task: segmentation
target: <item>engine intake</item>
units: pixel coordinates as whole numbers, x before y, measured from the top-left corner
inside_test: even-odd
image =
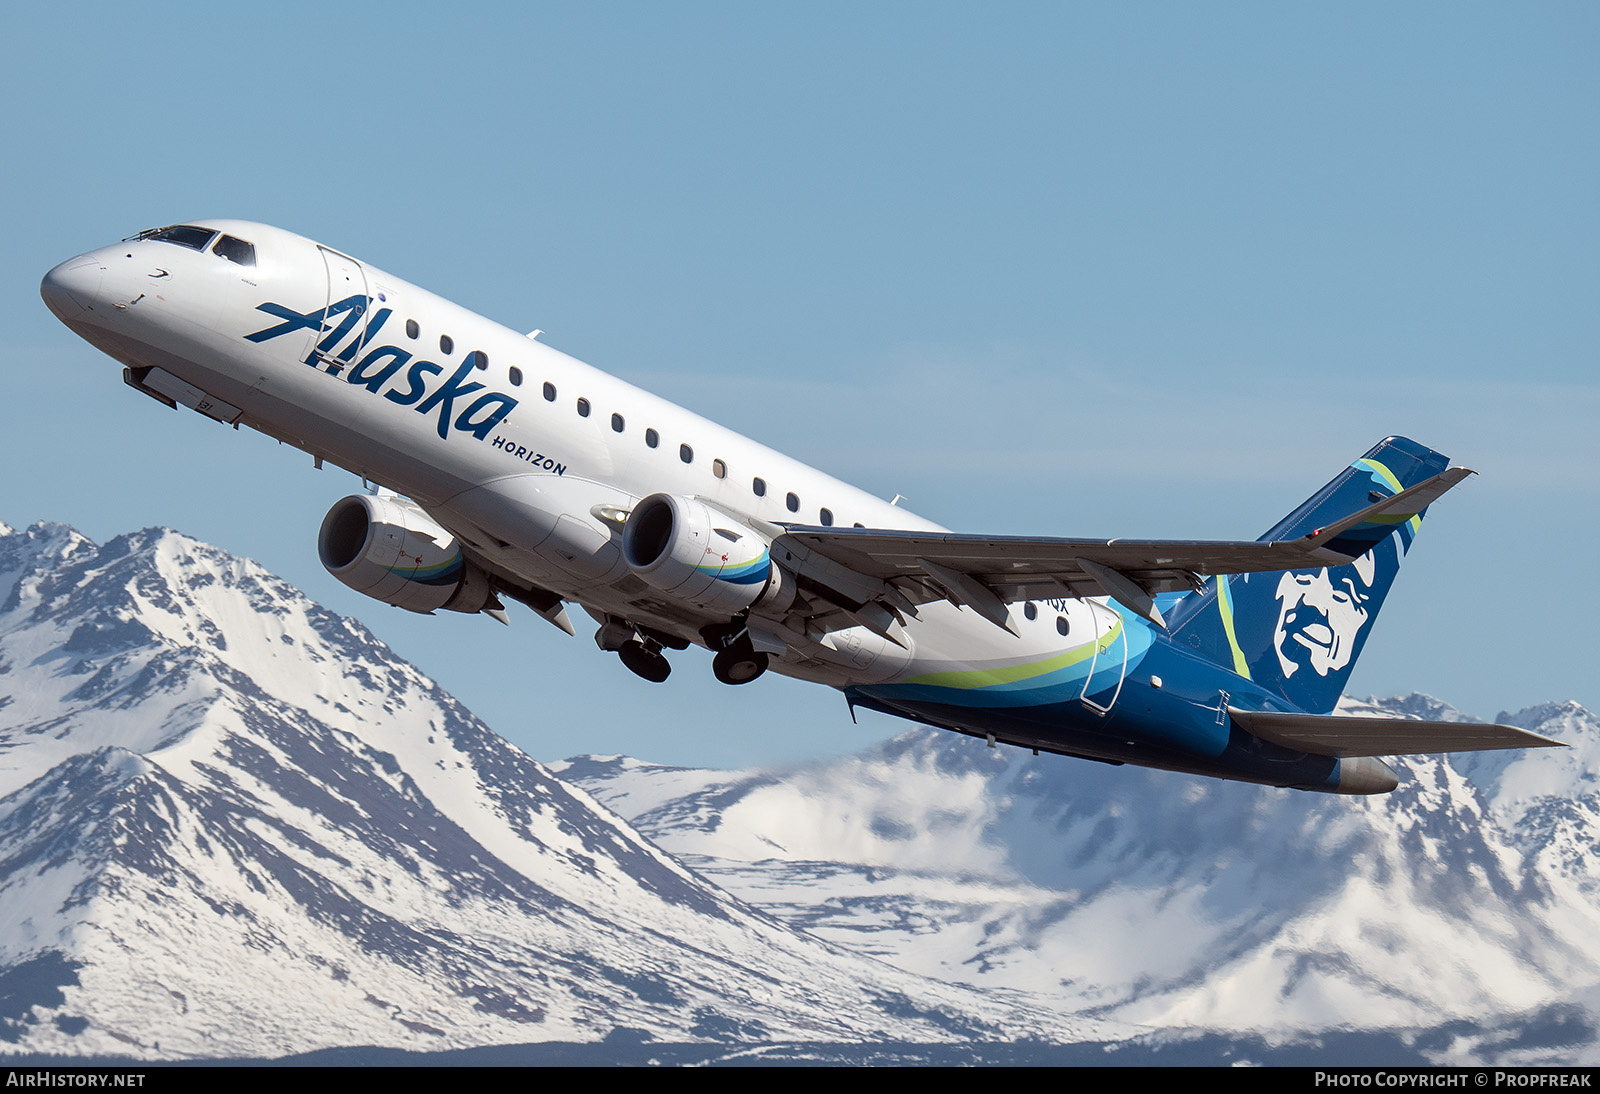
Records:
[[[493,590],[487,575],[467,561],[454,537],[414,503],[401,497],[354,495],[341,499],[326,513],[318,537],[318,556],[329,573],[350,588],[384,602],[426,615],[438,609],[474,613],[494,604]]]
[[[793,596],[793,584],[770,559],[768,538],[695,498],[658,493],[647,497],[634,507],[623,529],[623,555],[635,574],[646,583],[706,611],[731,616],[747,609],[781,610]]]

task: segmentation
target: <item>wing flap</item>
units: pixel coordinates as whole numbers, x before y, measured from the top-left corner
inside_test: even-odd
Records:
[[[1536,747],[1566,747],[1564,743],[1508,725],[1449,722],[1433,722],[1400,718],[1382,718],[1247,711],[1229,707],[1229,715],[1240,728],[1268,742],[1315,755],[1349,757],[1424,754]]]
[[[1113,594],[1079,562],[1083,559],[1127,576],[1152,594],[1193,589],[1197,575],[1270,571],[1348,562],[1348,557],[1314,548],[1308,551],[1298,541],[1287,543],[1180,541],[1134,541],[986,536],[962,534],[798,527],[789,529],[776,544],[804,555],[821,556],[861,576],[887,581],[897,577],[932,578],[923,561],[975,579],[997,590],[1021,590],[1014,600],[1033,595],[1099,596]]]

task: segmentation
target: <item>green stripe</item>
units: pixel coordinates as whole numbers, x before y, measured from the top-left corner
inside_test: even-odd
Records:
[[[1400,493],[1404,489],[1398,478],[1389,468],[1378,461],[1366,458],[1356,460],[1352,466],[1358,467],[1377,472],[1396,494]],[[1405,519],[1410,525],[1414,535],[1420,531],[1420,515],[1414,515]]]
[[[1251,679],[1250,671],[1236,636],[1228,577],[1216,577],[1218,594],[1216,598],[1225,634],[1231,650],[1235,672],[1246,679]]]
[[[943,687],[965,690],[1012,683],[1051,673],[1089,659],[1096,643],[1092,642],[1042,661],[986,669],[964,670],[924,674],[907,680],[901,683]],[[1119,618],[1116,626],[1100,641],[1104,643],[1101,653],[1110,647],[1122,633],[1123,621]]]
[[[1403,488],[1399,480],[1389,468],[1375,460],[1363,458],[1357,460],[1353,466],[1377,472],[1396,494],[1401,492]]]

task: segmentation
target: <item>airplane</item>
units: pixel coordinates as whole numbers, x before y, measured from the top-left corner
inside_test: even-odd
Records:
[[[1332,712],[1428,506],[1472,473],[1408,438],[1385,438],[1255,541],[1114,540],[957,534],[727,429],[519,333],[332,248],[262,223],[205,219],[153,229],[64,261],[44,275],[40,295],[64,325],[122,364],[124,383],[169,407],[186,407],[226,425],[251,427],[382,488],[339,500],[317,534],[320,560],[334,577],[359,592],[410,611],[482,613],[506,623],[508,599],[575,635],[568,604],[577,604],[599,624],[594,641],[639,676],[659,683],[672,671],[665,652],[706,647],[718,681],[744,686],[770,670],[843,691],[847,704],[1038,752],[1319,792],[1380,795],[1399,785],[1381,756],[1559,745],[1516,727],[1338,716]]]

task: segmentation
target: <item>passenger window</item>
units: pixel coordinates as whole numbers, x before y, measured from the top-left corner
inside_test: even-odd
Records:
[[[752,491],[758,497],[762,497],[766,495],[767,485],[763,478],[757,477],[752,480]]]
[[[414,340],[420,337],[420,325],[413,319],[407,319],[405,325],[406,336],[410,339]]]
[[[577,412],[580,417],[589,417],[591,410],[590,402],[585,398],[581,397],[577,399],[576,406]]]
[[[625,424],[623,416],[614,412],[611,416],[611,426],[614,432],[621,433],[624,431]]]
[[[1031,621],[1036,619],[1037,615],[1037,607],[1033,602],[1029,601],[1024,604],[1024,615],[1027,620]]]
[[[510,383],[514,386],[520,386],[523,379],[522,371],[518,367],[512,366],[509,370],[509,377]]]
[[[1069,635],[1070,626],[1065,616],[1058,616],[1056,626],[1057,632],[1063,636]]]
[[[795,493],[791,492],[786,495],[786,506],[790,512],[798,512],[800,505],[800,500]]]
[[[648,428],[645,432],[645,442],[648,447],[653,449],[658,447],[659,443],[659,433],[653,428]]]
[[[692,463],[693,459],[693,449],[687,444],[680,444],[680,459],[687,464]]]
[[[249,267],[255,266],[255,252],[252,244],[225,234],[219,238],[213,249],[215,254],[239,265]]]
[[[486,354],[481,351],[474,350],[469,356],[469,360],[472,361],[477,369],[484,370],[488,369],[488,359]]]
[[[820,509],[820,521],[823,526],[832,526],[834,522],[834,517],[831,511],[827,508]]]
[[[721,458],[717,458],[712,461],[712,469],[714,477],[721,479],[725,478],[727,471],[725,462]]]
[[[448,355],[453,353],[453,339],[447,335],[441,335],[439,341],[440,349],[443,354]]]
[[[543,392],[544,398],[548,401],[554,402],[557,397],[556,387],[551,382],[544,382],[543,387]]]

